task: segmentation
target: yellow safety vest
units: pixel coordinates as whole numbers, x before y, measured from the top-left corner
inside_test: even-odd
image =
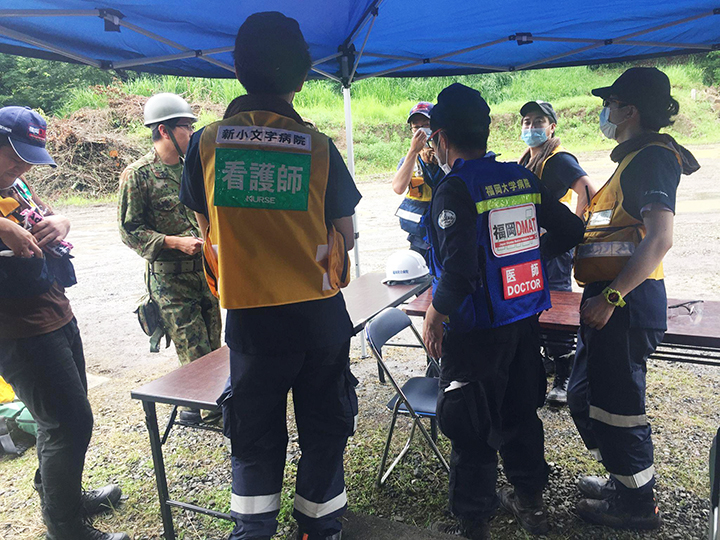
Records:
[[[646,234],[643,222],[628,214],[623,207],[624,196],[620,181],[623,172],[635,156],[644,148],[655,145],[675,151],[668,146],[658,143],[651,143],[636,151],[628,154],[619,164],[610,180],[595,194],[585,214],[587,224],[583,242],[576,247],[574,265],[575,279],[581,287],[593,282],[614,280],[624,267]],[[662,280],[664,276],[662,263],[646,279]]]
[[[0,378],[0,404],[14,401],[15,397],[14,391],[11,385],[5,381],[1,376]]]
[[[218,297],[223,308],[238,309],[283,305],[331,297],[349,281],[348,260],[344,238],[330,225],[326,225],[324,208],[329,169],[329,139],[324,135],[287,117],[266,111],[249,111],[206,126],[199,143],[200,157],[203,166],[209,225],[203,250],[206,276],[211,289]]]
[[[541,178],[546,164],[552,157],[559,153],[563,152],[572,155],[560,145],[555,148],[551,154],[545,159],[541,165],[538,177]],[[573,190],[569,188],[563,197],[558,200],[563,203],[569,207],[572,200],[572,196]]]

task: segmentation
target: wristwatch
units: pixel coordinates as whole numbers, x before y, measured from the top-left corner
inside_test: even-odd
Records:
[[[608,303],[614,306],[619,307],[624,307],[626,304],[620,292],[616,290],[609,287],[606,287],[602,292],[603,295]]]

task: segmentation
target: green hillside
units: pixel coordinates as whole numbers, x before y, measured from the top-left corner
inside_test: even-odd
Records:
[[[199,113],[198,127],[220,118],[227,104],[243,91],[238,81],[123,74],[123,81],[92,68],[0,55],[0,105],[28,105],[43,109],[49,118],[49,146],[61,166],[48,176],[36,175],[40,190],[48,196],[60,191],[67,197],[69,188],[81,196],[95,196],[114,192],[120,170],[150,148],[149,132],[142,124],[142,107],[147,97],[159,92],[173,92],[183,95]],[[371,176],[391,174],[408,147],[410,134],[405,117],[411,107],[419,100],[434,101],[441,89],[454,82],[460,82],[479,90],[491,106],[493,119],[489,148],[513,161],[525,147],[519,139],[519,109],[527,100],[540,99],[552,102],[559,116],[558,135],[566,148],[575,152],[608,151],[614,144],[601,135],[597,124],[602,102],[590,94],[592,88],[609,85],[631,64],[605,66],[579,67],[441,78],[387,78],[362,80],[352,86],[356,171],[359,182]],[[680,114],[668,132],[684,144],[720,143],[720,52],[703,56],[660,60],[655,63],[668,74],[673,86],[673,95],[680,103]],[[329,81],[309,81],[295,99],[295,106],[301,114],[334,139],[341,152],[346,153],[343,98],[339,84]]]
[[[627,67],[578,67],[526,72],[423,79],[369,79],[353,84],[352,93],[356,166],[358,176],[392,171],[408,147],[409,133],[405,121],[408,110],[419,100],[433,101],[444,87],[456,81],[478,89],[491,105],[493,118],[490,147],[509,159],[514,159],[524,147],[519,138],[519,107],[530,99],[542,99],[552,102],[559,116],[558,134],[566,147],[575,151],[611,149],[613,143],[603,138],[598,128],[598,115],[601,109],[601,101],[590,94],[592,88],[608,85]],[[667,131],[684,143],[711,143],[720,141],[720,119],[712,106],[718,94],[703,84],[703,70],[692,62],[661,67],[671,79],[674,95],[681,106],[675,125]],[[116,89],[128,95],[149,96],[162,90],[178,93],[202,107],[200,126],[218,118],[224,105],[244,91],[237,81],[144,76],[125,83],[115,82]],[[309,81],[295,99],[295,106],[302,115],[334,138],[341,151],[345,148],[343,97],[339,85],[329,81]],[[107,93],[93,87],[73,90],[72,96],[58,112],[63,117],[83,107],[103,108],[107,106]],[[144,139],[147,132],[140,125],[139,121],[128,129],[132,134]],[[696,89],[696,100],[691,99],[691,90]]]

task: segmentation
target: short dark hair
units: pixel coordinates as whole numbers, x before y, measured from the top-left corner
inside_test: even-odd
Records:
[[[176,127],[178,123],[181,118],[172,118],[155,124],[151,126],[152,134],[152,141],[155,142],[161,140],[162,136],[159,130],[159,125],[164,124],[168,129],[172,130]]]
[[[303,83],[312,64],[308,46],[297,21],[278,12],[261,12],[249,16],[239,29],[235,40],[234,61],[237,78],[249,94],[259,94],[282,95],[287,94],[295,90]]]
[[[441,128],[446,135],[450,144],[454,147],[461,151],[486,150],[490,131],[488,126],[484,126],[472,131],[467,131],[450,128]]]
[[[10,142],[8,136],[3,134],[0,134],[0,148],[4,147],[5,146],[9,146],[10,144]]]
[[[640,114],[640,123],[643,128],[654,131],[658,131],[662,128],[673,124],[675,122],[670,118],[678,114],[679,110],[679,103],[674,98],[670,97],[668,103],[653,104],[649,104],[641,106],[636,106]]]

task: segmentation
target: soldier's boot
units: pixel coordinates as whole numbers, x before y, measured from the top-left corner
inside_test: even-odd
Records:
[[[574,358],[574,354],[568,354],[555,358],[555,374],[553,386],[547,397],[547,403],[552,406],[559,407],[567,405],[567,390],[568,382]]]
[[[596,476],[583,476],[578,482],[578,490],[587,498],[599,500],[606,500],[613,496],[616,492],[616,487],[614,479],[612,477],[608,478]]]
[[[626,496],[616,493],[606,500],[586,499],[580,501],[576,507],[577,514],[584,520],[590,523],[621,529],[630,529],[651,530],[660,528],[662,524],[662,519],[653,494],[639,498]]]
[[[199,424],[203,421],[202,416],[200,410],[196,409],[189,409],[187,410],[180,410],[178,414],[178,420],[185,423],[194,425]]]
[[[547,516],[547,511],[542,498],[542,491],[531,493],[527,493],[519,492],[510,486],[505,486],[499,490],[497,494],[501,505],[505,510],[514,515],[520,525],[527,531],[535,535],[542,535],[547,533],[550,529]]]

